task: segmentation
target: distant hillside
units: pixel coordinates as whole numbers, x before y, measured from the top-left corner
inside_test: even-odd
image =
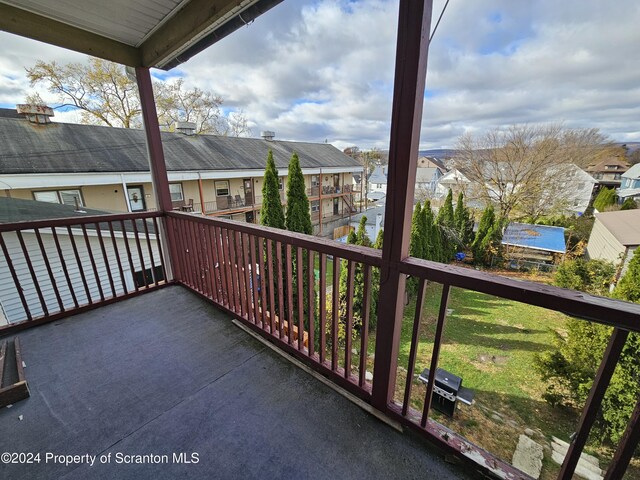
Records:
[[[456,155],[456,150],[452,149],[432,149],[428,150],[423,150],[419,151],[419,157],[425,156],[432,157],[438,159],[444,159],[451,158]]]

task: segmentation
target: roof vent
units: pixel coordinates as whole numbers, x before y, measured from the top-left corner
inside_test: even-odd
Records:
[[[275,132],[271,131],[262,131],[261,134],[261,136],[264,140],[271,141],[273,140],[275,136]]]
[[[181,133],[185,135],[195,135],[196,129],[196,123],[192,122],[175,122],[174,127],[176,132]]]
[[[39,124],[46,124],[51,123],[50,117],[54,116],[54,112],[53,109],[45,105],[21,104],[16,105],[16,110],[18,114],[23,115],[27,118],[29,122]]]

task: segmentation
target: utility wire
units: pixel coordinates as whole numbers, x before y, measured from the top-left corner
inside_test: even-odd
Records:
[[[446,2],[441,12],[433,31],[432,32],[429,39],[430,44],[437,30],[441,20],[446,10],[450,0],[446,0]]]

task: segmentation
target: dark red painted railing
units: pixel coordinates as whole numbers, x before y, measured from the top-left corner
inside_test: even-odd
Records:
[[[167,276],[159,233],[161,213],[146,213],[93,216],[0,224],[0,269],[5,270],[3,306],[7,324],[0,326],[0,333],[6,333],[35,324],[47,322],[103,304],[108,303],[165,285]]]
[[[169,212],[174,235],[178,240],[175,270],[177,280],[215,303],[273,342],[367,402],[371,402],[372,383],[376,382],[375,372],[370,373],[368,326],[371,315],[372,272],[383,269],[381,252],[373,249],[341,244],[320,238],[224,220]],[[528,478],[525,474],[429,418],[435,375],[429,377],[422,411],[415,411],[409,404],[416,363],[420,316],[423,309],[427,282],[436,282],[443,285],[429,371],[436,371],[445,326],[450,288],[457,287],[564,313],[570,316],[615,327],[578,426],[577,434],[569,449],[559,478],[571,478],[629,331],[640,332],[640,305],[590,295],[531,282],[515,280],[464,268],[409,258],[395,265],[402,274],[416,278],[418,287],[407,373],[401,389],[403,399],[400,403],[392,402],[387,405],[386,413],[458,456],[474,459],[483,458],[485,468],[510,478]],[[638,407],[616,455],[618,463],[612,464],[610,478],[621,478],[639,436]],[[354,271],[362,268],[364,299],[360,315],[363,325],[354,326]],[[339,294],[341,281],[347,294],[342,299]],[[379,319],[379,321],[403,321],[399,319]]]

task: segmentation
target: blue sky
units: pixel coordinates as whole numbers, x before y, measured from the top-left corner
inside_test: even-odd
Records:
[[[634,0],[603,2],[599,0],[472,0],[451,0],[430,49],[421,148],[454,147],[460,134],[477,133],[518,123],[562,123],[568,127],[597,127],[617,141],[640,141],[640,50],[640,5]],[[286,0],[262,17],[170,72],[154,72],[156,77],[167,82],[181,76],[187,85],[213,91],[224,98],[224,112],[243,110],[255,136],[262,130],[275,130],[277,138],[304,141],[328,141],[341,148],[351,145],[384,148],[388,145],[398,4],[396,0]],[[40,58],[62,62],[87,60],[84,56],[6,34],[0,33],[4,48],[0,55],[0,106],[11,106],[22,101],[30,89],[23,70]],[[64,121],[78,120],[72,111],[57,116]],[[434,22],[444,4],[444,0],[435,0]],[[40,92],[47,101],[55,101],[45,92]]]

